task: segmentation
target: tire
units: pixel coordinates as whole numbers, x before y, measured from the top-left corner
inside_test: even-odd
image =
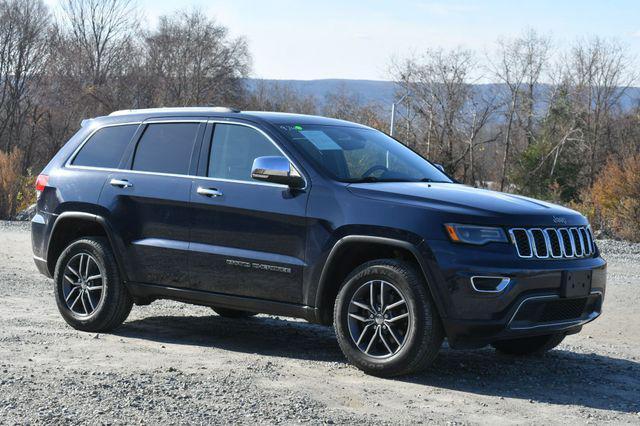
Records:
[[[334,309],[334,327],[339,345],[346,358],[355,366],[368,374],[383,377],[390,377],[414,373],[427,368],[434,360],[441,346],[444,334],[441,322],[424,279],[411,264],[402,261],[390,259],[382,259],[365,263],[352,272],[346,279],[337,296]],[[369,291],[368,308],[362,308],[361,304],[367,306],[366,291]],[[387,314],[374,316],[373,312]],[[360,319],[356,319],[349,314],[358,315]],[[365,322],[361,319],[369,314]],[[380,333],[374,338],[376,332]]]
[[[122,280],[111,248],[106,239],[98,237],[89,237],[75,240],[62,252],[57,262],[54,275],[55,295],[58,308],[65,321],[72,327],[79,330],[93,332],[105,332],[110,331],[121,325],[127,318],[133,306],[133,301]],[[78,274],[84,275],[90,279],[78,284],[82,279]],[[75,301],[76,305],[68,306]],[[101,278],[94,278],[99,274]],[[102,289],[96,289],[100,285]]]
[[[246,311],[226,308],[216,307],[211,307],[219,316],[227,318],[248,318],[257,315],[257,313],[253,312]]]
[[[498,352],[509,355],[517,355],[521,356],[526,355],[540,355],[558,346],[563,340],[565,336],[564,334],[551,334],[553,335],[536,336],[534,337],[497,341],[491,344]]]

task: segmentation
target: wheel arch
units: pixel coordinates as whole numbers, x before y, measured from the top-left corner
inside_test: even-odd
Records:
[[[116,258],[116,263],[120,272],[122,277],[126,277],[118,251],[115,248],[112,230],[107,221],[104,217],[92,213],[77,211],[66,211],[57,216],[52,228],[47,246],[46,255],[47,268],[52,277],[55,271],[55,266],[59,257],[62,252],[70,243],[78,238],[96,236],[103,237],[107,239]]]
[[[435,286],[433,277],[417,246],[410,242],[387,237],[363,235],[348,235],[337,241],[332,248],[323,266],[315,296],[315,305],[317,310],[318,322],[325,324],[330,324],[332,320],[334,302],[344,279],[356,267],[368,261],[383,258],[393,258],[407,261],[415,265],[424,278],[428,290],[435,304],[437,311],[441,318],[444,312]],[[348,252],[351,256],[345,256]]]

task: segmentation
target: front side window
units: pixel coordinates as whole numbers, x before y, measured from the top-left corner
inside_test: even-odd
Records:
[[[105,127],[97,130],[83,146],[73,160],[72,164],[78,166],[96,167],[105,168],[117,168],[125,149],[136,131],[138,125],[122,125],[118,126]]]
[[[251,174],[253,162],[257,157],[266,156],[282,156],[281,152],[260,132],[247,126],[227,124],[216,124],[214,131],[210,153],[207,176],[215,178],[246,181],[253,181]]]
[[[190,162],[198,131],[199,123],[162,123],[148,125],[143,134],[137,146],[133,163],[133,170],[185,175],[189,173]]]
[[[447,176],[419,155],[395,140],[376,130],[356,127],[317,125],[281,125],[280,129],[304,155],[318,167],[337,180],[345,182],[391,182],[395,181],[424,182],[453,182]]]

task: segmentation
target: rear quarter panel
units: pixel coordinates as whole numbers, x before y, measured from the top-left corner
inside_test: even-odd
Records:
[[[59,151],[40,173],[49,176],[48,185],[44,190],[37,201],[36,213],[31,223],[32,227],[32,247],[34,256],[45,259],[47,255],[46,251],[54,224],[60,214],[66,211],[78,211],[96,214],[96,205],[107,175],[106,171],[77,168],[68,168],[64,165],[78,147],[91,133],[92,128],[81,128]]]

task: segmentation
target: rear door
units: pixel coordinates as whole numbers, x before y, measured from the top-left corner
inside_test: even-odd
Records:
[[[105,126],[97,129],[91,133],[68,160],[65,168],[58,169],[56,178],[64,181],[57,184],[65,187],[65,196],[77,203],[93,205],[97,202],[106,179],[113,170],[118,168],[126,150],[139,127],[138,123],[129,123]],[[79,210],[87,211],[86,205]]]
[[[189,198],[200,144],[207,122],[197,119],[181,121],[163,120],[143,123],[138,140],[129,147],[128,159],[122,170],[113,171],[108,178],[99,201],[109,212],[109,221],[122,241],[124,263],[129,280],[136,282],[181,287],[189,287],[188,254],[190,221]]]
[[[199,164],[199,177],[195,179],[191,192],[192,220],[190,266],[192,287],[200,290],[302,304],[302,275],[305,247],[307,190],[291,190],[287,186],[260,182],[251,179],[251,169],[254,159],[261,156],[284,156],[271,137],[261,129],[245,123],[210,123],[202,146]]]

